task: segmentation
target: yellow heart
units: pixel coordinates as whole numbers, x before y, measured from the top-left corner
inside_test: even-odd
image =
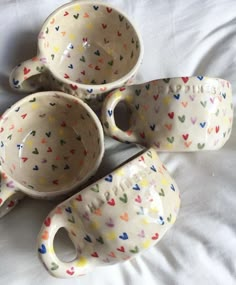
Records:
[[[54,254],[55,252],[53,246],[48,248],[48,252]]]
[[[133,101],[133,96],[127,96],[125,100],[126,100],[127,103],[132,103]]]
[[[74,5],[74,11],[80,11],[81,8],[80,5],[76,5],[75,7]]]
[[[37,108],[38,110],[39,104],[37,103],[32,103],[31,105],[32,109],[36,110]]]
[[[164,178],[161,179],[161,184],[165,186],[168,185],[168,180]]]
[[[55,53],[59,52],[60,48],[55,46],[54,45],[53,50]]]
[[[95,230],[100,228],[100,224],[98,222],[94,221],[92,222],[91,222],[89,226],[93,229],[95,229]]]
[[[27,145],[30,147],[32,147],[33,144],[32,140],[27,140],[26,142],[26,146]]]
[[[90,23],[88,24],[87,25],[87,29],[93,29],[93,25]]]
[[[42,185],[44,185],[46,181],[44,177],[42,177],[39,179],[39,183]]]
[[[119,176],[123,176],[124,174],[124,170],[122,169],[118,169],[115,171],[115,175],[116,174]]]
[[[151,244],[150,240],[147,240],[142,243],[142,247],[145,249],[149,248]]]
[[[143,218],[142,221],[143,224],[149,224],[150,223],[148,218]]]
[[[78,261],[75,262],[75,265],[79,267],[83,267],[86,266],[88,262],[86,258],[82,256],[81,256]]]
[[[169,105],[171,100],[172,99],[168,96],[163,98],[163,102],[165,105]]]
[[[79,45],[77,48],[79,52],[83,52],[84,50],[84,49],[83,45]]]
[[[165,146],[168,150],[172,150],[173,149],[173,145],[170,143],[166,144]]]
[[[148,180],[146,179],[144,179],[140,181],[140,185],[143,187],[145,187],[149,185]]]
[[[49,121],[50,122],[55,122],[55,117],[51,116],[50,115],[48,119]]]
[[[63,135],[64,133],[64,131],[61,127],[58,132],[60,134],[58,135]]]
[[[122,95],[120,91],[119,91],[115,93],[115,98],[120,98]]]
[[[159,212],[159,209],[156,207],[150,207],[150,212],[157,213]]]
[[[69,37],[70,40],[74,40],[75,39],[75,35],[74,34],[70,34]]]
[[[110,240],[115,240],[116,238],[116,233],[114,232],[110,232],[106,234],[107,239]]]

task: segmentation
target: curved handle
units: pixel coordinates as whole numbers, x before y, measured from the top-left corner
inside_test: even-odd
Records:
[[[37,244],[37,249],[40,259],[45,267],[49,273],[55,277],[63,278],[67,278],[76,277],[86,274],[89,270],[90,266],[86,257],[81,256],[77,257],[73,261],[69,262],[64,262],[59,259],[56,254],[54,250],[54,239],[56,234],[60,228],[65,228],[70,236],[71,234],[75,234],[73,229],[69,229],[68,224],[70,223],[62,213],[61,207],[59,207],[54,211],[45,219],[37,240],[38,246]]]
[[[125,92],[126,88],[125,87],[123,88],[117,89],[109,94],[106,98],[103,104],[102,109],[101,118],[105,133],[113,138],[123,142],[138,142],[137,137],[135,133],[131,128],[125,131],[121,130],[116,124],[114,115],[114,111],[119,102],[123,101],[129,106],[131,106],[132,95],[130,95]]]
[[[22,192],[18,191],[17,187],[15,186],[13,181],[7,178],[4,173],[1,173],[1,177],[0,194],[0,218],[4,216],[10,212],[11,210],[15,208],[15,207],[21,199],[25,196]]]
[[[31,59],[30,59],[23,62],[15,67],[12,71],[9,78],[9,82],[11,87],[15,90],[22,92],[34,92],[38,90],[41,84],[39,84],[40,80],[38,75],[39,75],[43,72],[45,67],[43,63],[36,57]]]

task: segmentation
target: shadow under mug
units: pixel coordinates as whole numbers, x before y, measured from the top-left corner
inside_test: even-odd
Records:
[[[114,91],[109,94],[103,104],[102,117],[102,121],[104,128],[106,134],[116,139],[127,143],[132,142],[140,144],[144,146],[154,146],[161,151],[188,151],[215,150],[221,148],[229,138],[231,133],[233,118],[232,90],[229,82],[225,80],[200,76],[195,77],[169,78],[157,80],[141,84],[121,88]],[[114,112],[119,102],[124,102],[129,109],[130,115],[129,127],[125,130],[120,129],[116,124],[116,120]],[[122,116],[121,112],[117,115]]]
[[[81,100],[61,92],[48,91],[30,95],[17,102],[1,116],[0,125],[0,160],[1,164],[0,169],[1,175],[0,198],[0,217],[9,212],[24,195],[28,195],[37,198],[49,199],[54,197],[66,195],[71,191],[89,179],[95,173],[101,162],[104,151],[104,139],[103,130],[100,121],[90,107]]]
[[[91,106],[96,107],[103,98],[103,94],[113,89],[126,84],[130,84],[140,65],[143,57],[143,46],[141,37],[131,21],[124,14],[108,4],[94,1],[74,1],[60,7],[56,10],[47,18],[42,27],[38,37],[38,53],[35,57],[24,62],[15,67],[10,76],[10,84],[12,88],[18,91],[29,92],[34,92],[40,88],[45,87],[51,90],[57,90],[74,95],[85,101]]]

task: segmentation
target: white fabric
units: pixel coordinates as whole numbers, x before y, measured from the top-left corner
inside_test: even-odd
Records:
[[[62,280],[51,277],[38,260],[35,242],[40,227],[46,215],[58,202],[34,200],[29,198],[25,199],[7,216],[0,220],[0,284],[19,285],[93,284],[116,285],[146,284],[150,285],[169,284],[236,285],[236,180],[235,176],[236,162],[236,122],[234,122],[233,131],[230,139],[222,150],[211,152],[185,153],[160,153],[161,158],[178,184],[181,191],[182,204],[179,216],[175,225],[155,247],[150,249],[133,261],[122,264],[96,270],[87,276],[71,280]],[[159,78],[179,76],[202,75],[225,78],[231,82],[236,91],[236,0],[185,1],[181,0],[171,0],[167,1],[155,0],[109,0],[108,2],[124,11],[135,23],[143,38],[145,53],[143,62],[137,77],[137,83]],[[37,35],[43,22],[48,15],[59,6],[65,3],[65,0],[0,0],[0,109],[2,113],[10,104],[23,97],[10,90],[8,83],[9,72],[18,63],[35,55]],[[121,144],[111,139],[107,139],[105,157],[97,177],[105,175],[140,149],[136,146]],[[65,255],[71,252],[70,246],[58,240],[58,250]]]

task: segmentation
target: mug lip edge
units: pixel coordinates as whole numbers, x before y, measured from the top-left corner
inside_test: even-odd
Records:
[[[103,129],[101,123],[99,119],[93,110],[81,99],[60,91],[44,91],[42,92],[37,92],[26,96],[19,100],[7,109],[1,116],[0,123],[1,128],[4,124],[4,117],[16,107],[19,103],[24,104],[24,101],[36,96],[39,97],[46,97],[50,94],[57,94],[71,101],[77,100],[86,110],[91,116],[97,127],[98,131],[98,135],[101,141],[100,146],[100,151],[96,161],[88,174],[86,175],[80,180],[75,183],[69,188],[62,190],[46,192],[30,189],[15,180],[9,173],[5,171],[3,165],[0,165],[0,173],[6,172],[7,176],[13,180],[15,185],[18,189],[15,191],[19,191],[31,197],[40,198],[44,199],[58,197],[64,194],[68,194],[76,188],[80,186],[96,173],[102,161],[104,154],[105,150],[104,139],[104,134]]]
[[[144,54],[144,44],[141,35],[134,22],[130,20],[126,13],[117,8],[110,4],[97,1],[88,1],[84,0],[78,1],[76,1],[67,3],[60,6],[51,13],[48,16],[41,27],[39,34],[43,32],[51,19],[55,15],[62,10],[67,7],[73,6],[77,4],[90,4],[97,5],[105,7],[110,7],[120,14],[125,17],[127,21],[131,24],[136,34],[139,41],[139,54],[135,64],[128,73],[116,80],[115,81],[103,84],[85,84],[73,81],[69,79],[66,79],[52,69],[48,63],[44,63],[44,64],[52,74],[55,78],[59,79],[63,83],[76,85],[81,89],[85,90],[92,86],[93,90],[102,91],[99,89],[106,87],[108,91],[119,86],[123,85],[126,81],[130,80],[132,76],[134,76],[141,64],[143,60]],[[37,42],[38,51],[36,56],[40,58],[45,56],[44,49],[42,49],[43,46],[39,40]]]

